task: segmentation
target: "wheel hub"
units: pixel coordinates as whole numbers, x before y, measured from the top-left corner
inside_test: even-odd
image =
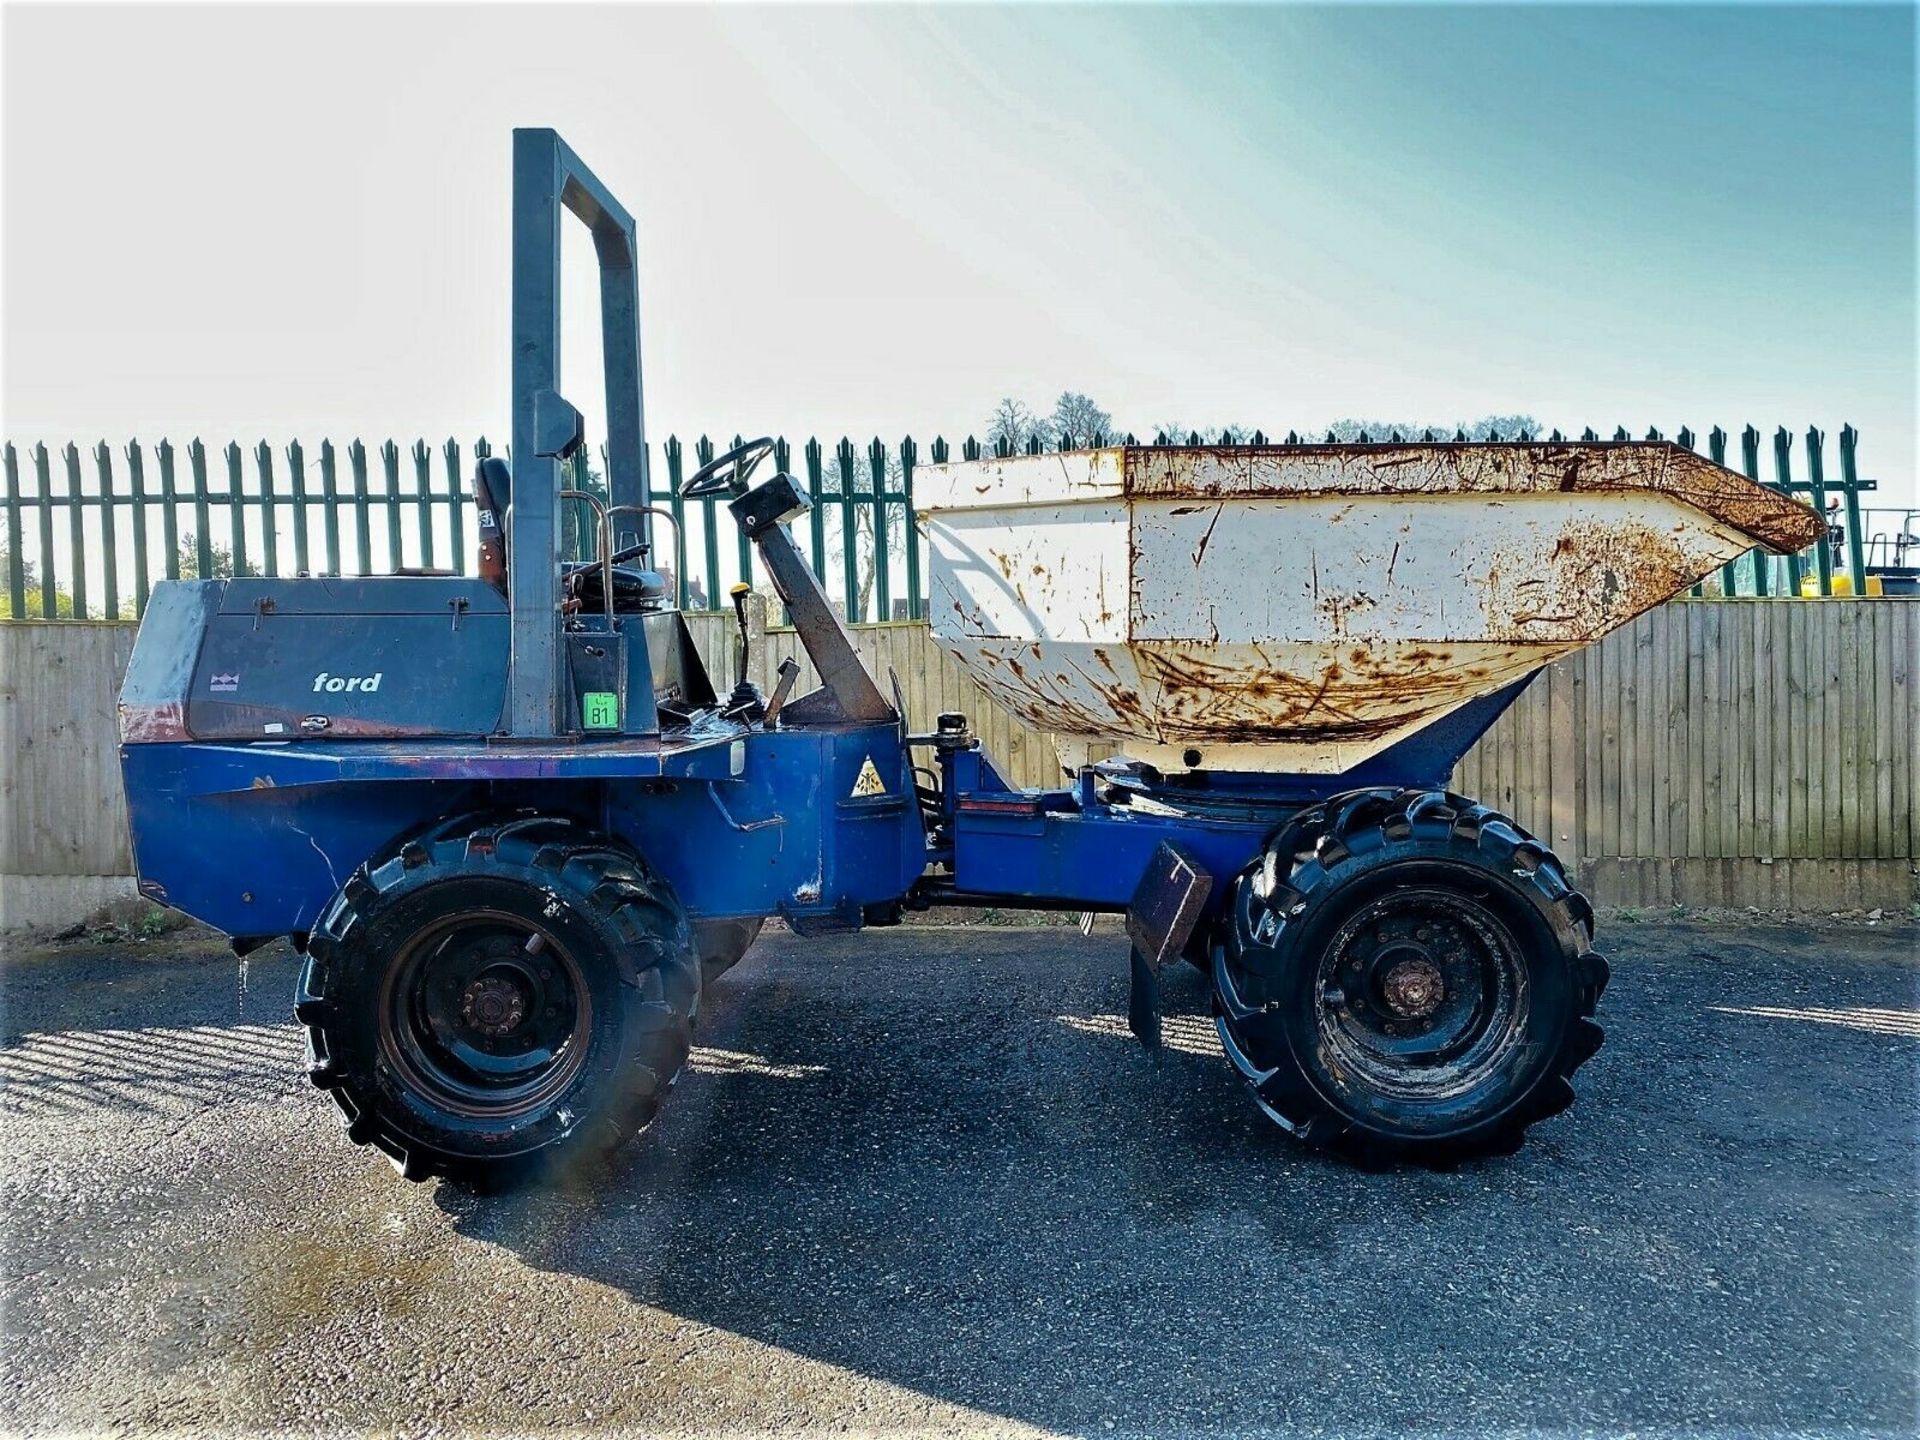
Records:
[[[476,978],[466,986],[461,999],[461,1014],[466,1023],[482,1035],[495,1038],[506,1035],[516,1028],[526,1016],[529,998],[524,985],[505,974],[487,974]]]
[[[1440,969],[1425,956],[1416,954],[1394,960],[1386,969],[1382,982],[1382,994],[1387,1006],[1394,1014],[1407,1019],[1425,1019],[1436,1011],[1445,997],[1445,982]]]
[[[1526,1009],[1516,947],[1503,923],[1472,896],[1433,886],[1409,886],[1380,897],[1354,914],[1331,939],[1320,965],[1315,1024],[1323,1044],[1353,1080],[1383,1092],[1433,1099],[1464,1092],[1493,1070],[1524,1024]]]
[[[577,964],[547,929],[514,913],[477,909],[451,917],[418,933],[401,951],[392,964],[381,1014],[382,1049],[411,1083],[446,1108],[468,1115],[498,1118],[531,1110],[569,1085],[584,1058],[592,1021],[591,1001]]]

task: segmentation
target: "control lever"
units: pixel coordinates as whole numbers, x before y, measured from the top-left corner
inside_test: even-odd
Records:
[[[738,638],[736,684],[723,711],[726,718],[754,723],[763,719],[767,711],[759,689],[749,678],[749,631],[746,603],[752,588],[743,582],[732,586],[730,593],[736,616]]]
[[[832,609],[819,582],[795,542],[786,521],[812,508],[791,475],[784,472],[732,500],[728,508],[759,551],[773,588],[785,604],[801,642],[819,674],[821,683],[846,721],[897,723],[899,718],[866,669],[843,620]]]
[[[773,693],[766,705],[765,721],[768,727],[772,728],[791,691],[800,672],[800,664],[790,656],[782,659],[778,667],[776,682]]]

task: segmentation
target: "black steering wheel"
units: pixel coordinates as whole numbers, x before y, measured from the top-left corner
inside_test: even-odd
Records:
[[[768,454],[775,450],[776,442],[772,437],[760,437],[737,446],[707,462],[694,473],[681,490],[682,497],[688,499],[724,494],[736,496],[745,493],[750,476]]]

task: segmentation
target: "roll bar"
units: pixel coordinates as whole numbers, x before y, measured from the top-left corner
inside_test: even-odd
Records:
[[[507,730],[515,738],[547,738],[561,733],[559,654],[561,599],[557,517],[561,486],[560,465],[585,442],[581,413],[560,394],[561,284],[561,227],[563,210],[587,225],[593,237],[599,272],[610,508],[633,516],[634,529],[614,538],[618,548],[647,545],[646,468],[634,221],[552,128],[520,128],[513,133],[512,308],[512,504],[508,519],[511,659]]]

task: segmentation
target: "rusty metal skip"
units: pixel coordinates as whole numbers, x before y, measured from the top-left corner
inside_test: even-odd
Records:
[[[935,466],[915,478],[932,555],[931,625],[938,640],[990,695],[1034,727],[1055,733],[1070,764],[1094,741],[1121,742],[1134,757],[1174,769],[1340,773],[1473,699],[1496,691],[1605,634],[1755,544],[1792,551],[1816,538],[1807,509],[1670,443],[1590,444],[1442,444],[1253,448],[1126,447]]]

